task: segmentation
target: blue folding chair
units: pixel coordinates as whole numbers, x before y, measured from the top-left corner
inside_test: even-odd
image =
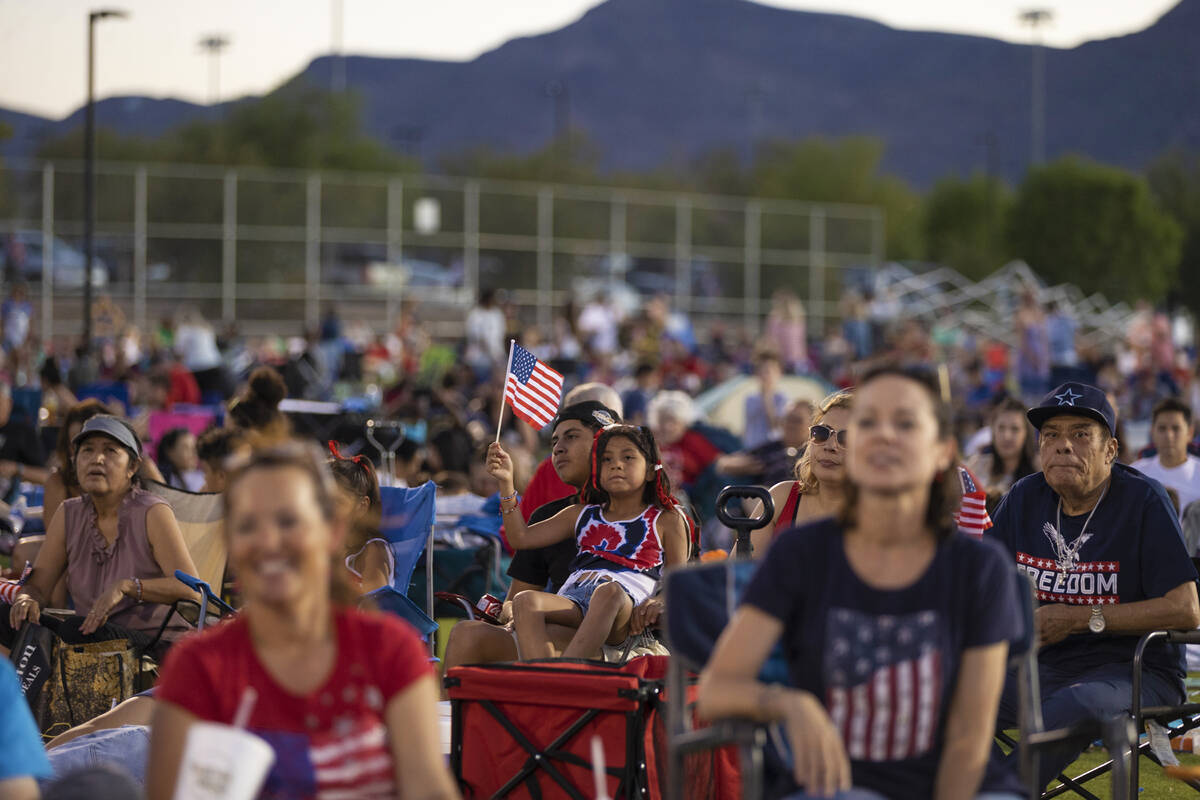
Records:
[[[427,639],[438,627],[432,616],[433,610],[433,581],[432,544],[436,485],[430,481],[416,488],[381,487],[381,511],[380,534],[388,543],[394,562],[392,583],[366,594],[363,598],[382,610],[396,614],[410,623]],[[407,594],[416,564],[428,547],[429,555],[426,559],[426,605],[423,609],[410,599]]]
[[[119,402],[123,409],[122,414],[127,416],[130,411],[130,397],[128,384],[120,382],[96,382],[81,387],[76,391],[76,395],[79,400],[94,398],[100,401],[106,405],[110,405],[114,401]]]
[[[11,391],[12,407],[10,418],[15,421],[37,427],[42,423],[39,417],[42,400],[42,390],[38,388],[26,387],[13,387]]]

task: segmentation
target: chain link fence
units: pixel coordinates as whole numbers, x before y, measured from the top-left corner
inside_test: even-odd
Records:
[[[845,268],[879,265],[883,257],[885,219],[881,208],[647,190],[441,177],[102,162],[97,165],[96,296],[106,295],[141,329],[189,303],[210,319],[237,323],[246,334],[297,333],[314,325],[331,304],[344,318],[364,320],[377,330],[390,329],[403,301],[417,305],[435,335],[454,336],[481,288],[504,288],[523,322],[548,329],[554,313],[568,302],[604,290],[626,305],[662,293],[699,325],[719,320],[759,326],[777,289],[789,288],[804,300],[814,334],[835,314]],[[82,311],[83,163],[8,161],[0,169],[0,233],[12,242],[7,277],[26,281],[39,315],[43,338],[79,334]]]

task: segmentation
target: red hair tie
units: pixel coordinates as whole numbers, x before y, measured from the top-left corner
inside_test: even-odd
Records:
[[[339,460],[348,460],[362,467],[366,459],[361,453],[352,457],[345,457],[340,452],[336,440],[328,440],[328,447],[333,456]]]

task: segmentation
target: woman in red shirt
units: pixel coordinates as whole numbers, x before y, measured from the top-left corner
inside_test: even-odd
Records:
[[[354,594],[338,584],[342,570],[336,566],[346,531],[335,510],[334,485],[320,452],[309,446],[291,443],[258,452],[231,473],[225,499],[230,563],[239,581],[245,604],[237,618],[181,642],[166,661],[158,687],[147,773],[147,790],[151,800],[172,798],[190,725],[197,720],[231,723],[247,686],[258,693],[246,727],[272,745],[276,758],[260,796],[266,798],[458,798],[458,791],[440,753],[436,708],[437,690],[424,644],[407,624],[397,618],[353,610]]]

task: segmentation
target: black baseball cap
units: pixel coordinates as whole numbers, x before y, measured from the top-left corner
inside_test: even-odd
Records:
[[[560,423],[571,420],[576,420],[594,430],[598,430],[621,421],[619,415],[610,408],[596,400],[588,400],[573,404],[562,409],[551,428],[552,432]]]
[[[1116,435],[1116,415],[1104,392],[1098,388],[1087,384],[1076,382],[1068,382],[1060,385],[1043,397],[1038,405],[1028,410],[1027,417],[1032,425],[1039,430],[1048,419],[1061,415],[1074,415],[1094,419],[1106,427],[1111,435]]]
[[[72,441],[72,446],[76,447],[85,439],[94,435],[102,435],[112,439],[129,450],[134,459],[138,459],[142,456],[140,443],[132,430],[123,420],[111,415],[97,415],[87,420],[82,428]]]

